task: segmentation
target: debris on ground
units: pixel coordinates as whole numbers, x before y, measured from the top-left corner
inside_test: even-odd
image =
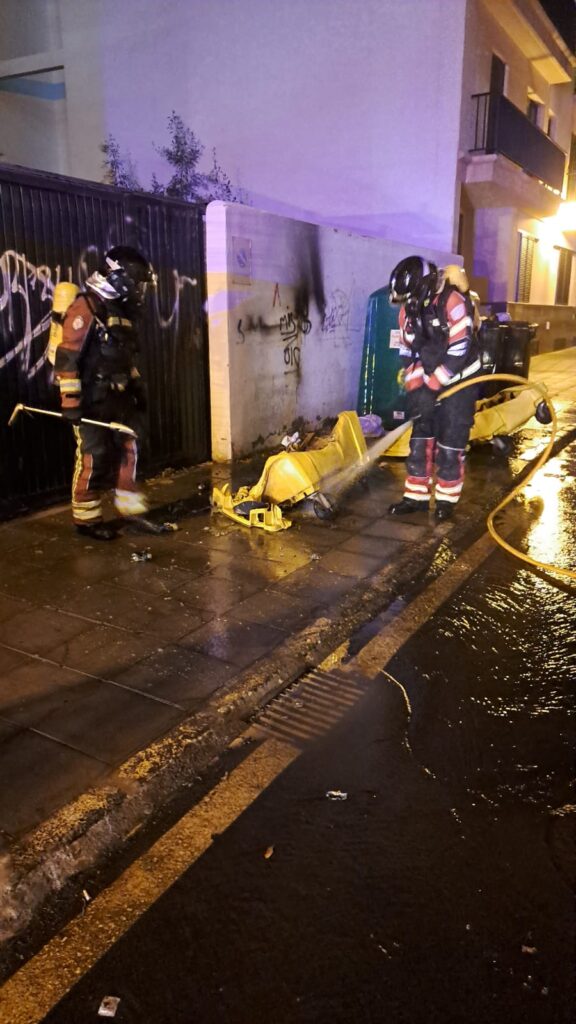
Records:
[[[150,550],[146,549],[147,550],[136,551],[132,552],[131,557],[131,561],[136,562],[144,562],[152,560],[152,554]]]
[[[282,438],[281,442],[281,446],[288,451],[297,449],[301,446],[303,442],[298,431],[291,435],[286,435]]]
[[[98,1015],[102,1017],[107,1017],[111,1018],[115,1017],[120,1001],[120,997],[110,996],[103,997],[103,999],[98,1010]]]
[[[330,790],[326,792],[326,798],[337,801],[342,801],[347,800],[348,794],[340,790]]]
[[[164,522],[162,525],[162,529],[167,532],[176,532],[179,528],[177,524],[173,522]]]
[[[271,845],[266,850],[264,854],[264,859],[269,859],[273,856],[274,852],[274,847],[275,846]]]
[[[382,436],[384,432],[384,430],[381,417],[375,414],[368,414],[359,417],[359,420],[363,435],[366,437],[373,437],[378,438]]]

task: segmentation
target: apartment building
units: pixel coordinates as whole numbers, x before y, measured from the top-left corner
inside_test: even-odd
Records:
[[[460,253],[484,304],[494,309],[508,307],[516,317],[550,323],[543,347],[572,342],[576,299],[576,129],[574,95],[575,46],[564,21],[552,20],[555,0],[307,0],[122,0],[4,0],[0,13],[0,160],[91,180],[103,180],[102,142],[112,136],[131,162],[143,188],[166,173],[157,149],[166,143],[166,120],[174,109],[204,143],[206,161],[212,150],[247,204],[265,211],[438,251]]]
[[[540,322],[539,340],[542,349],[561,347],[576,341],[576,264],[576,127],[574,89],[574,55],[566,29],[562,35],[536,0],[485,0],[468,5],[464,58],[461,131],[459,233],[458,251],[462,253],[475,287],[489,310],[507,309],[517,318]],[[568,17],[558,23],[569,28]]]

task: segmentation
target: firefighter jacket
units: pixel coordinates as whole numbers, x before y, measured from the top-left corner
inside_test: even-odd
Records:
[[[59,387],[62,411],[66,415],[75,418],[95,407],[101,406],[110,397],[120,398],[124,394],[133,401],[141,384],[139,372],[135,364],[137,348],[137,334],[133,322],[112,312],[93,298],[81,293],[68,308],[62,326],[62,339],[56,351],[55,362],[55,381]]]
[[[405,387],[408,392],[425,385],[432,391],[437,392],[478,371],[481,367],[473,323],[473,309],[471,300],[449,285],[445,285],[443,289],[422,309],[417,317],[408,317],[403,306],[400,311],[399,319],[400,333],[400,355],[405,371]]]

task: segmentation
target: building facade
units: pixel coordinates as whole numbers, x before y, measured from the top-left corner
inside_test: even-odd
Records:
[[[576,270],[574,266],[576,235],[576,128],[574,96],[574,53],[536,0],[485,0],[468,5],[462,97],[459,232],[458,250],[462,253],[474,286],[489,310],[507,309],[515,318],[538,321],[540,349],[558,348],[575,340]]]

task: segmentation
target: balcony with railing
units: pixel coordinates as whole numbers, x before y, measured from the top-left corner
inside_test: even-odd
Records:
[[[563,186],[566,154],[520,110],[501,94],[488,92],[474,95],[474,136],[469,158],[465,181],[476,193],[481,205],[518,205],[539,215],[548,215],[556,211]]]

